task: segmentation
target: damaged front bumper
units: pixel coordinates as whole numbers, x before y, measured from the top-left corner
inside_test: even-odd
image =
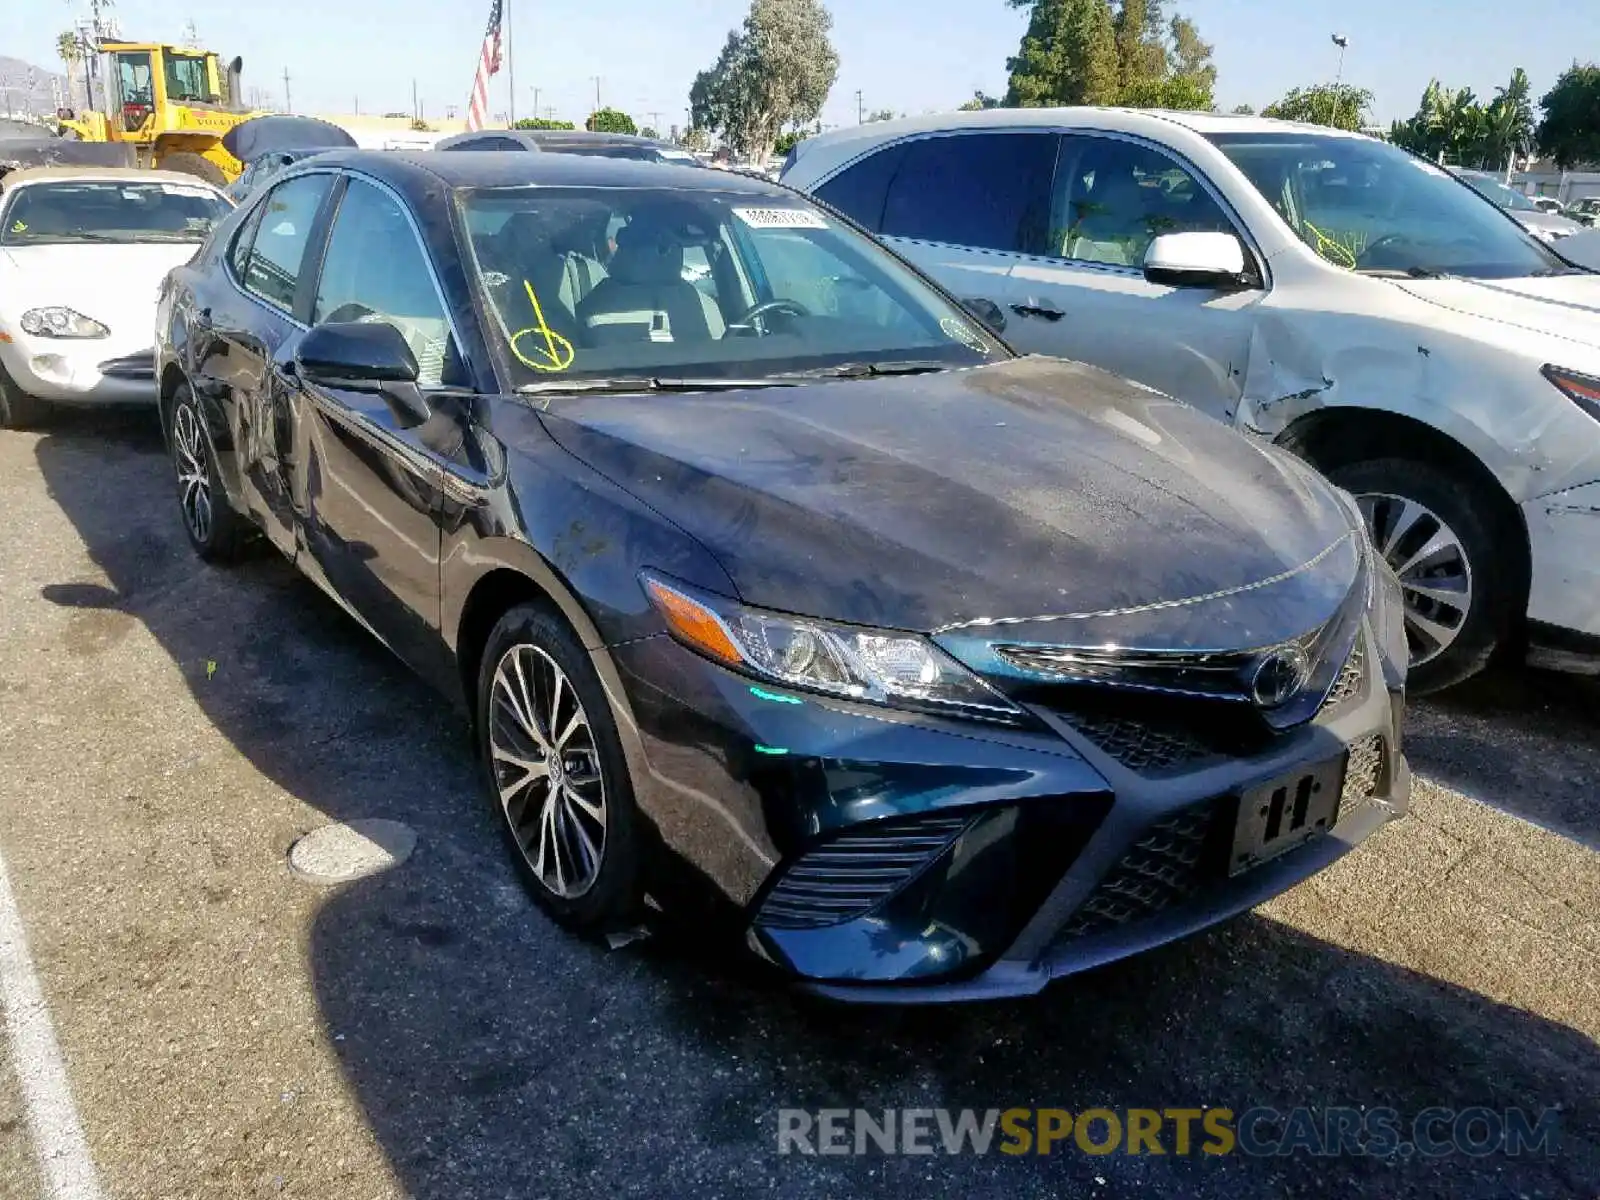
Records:
[[[1522,505],[1530,539],[1532,573],[1528,612],[1530,635],[1530,661],[1538,665],[1600,674],[1600,481],[1539,497]]]

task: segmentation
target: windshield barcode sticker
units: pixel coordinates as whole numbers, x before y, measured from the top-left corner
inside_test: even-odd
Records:
[[[827,222],[817,213],[802,209],[766,208],[733,208],[733,214],[752,228],[773,229],[828,229]]]

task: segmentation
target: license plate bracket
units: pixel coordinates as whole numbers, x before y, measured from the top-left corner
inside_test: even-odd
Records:
[[[1245,790],[1240,797],[1229,867],[1229,875],[1241,874],[1292,850],[1333,827],[1336,822],[1348,759],[1347,753],[1317,764],[1306,766]]]

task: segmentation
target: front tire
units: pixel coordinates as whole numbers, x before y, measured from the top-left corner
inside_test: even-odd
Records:
[[[182,383],[173,395],[169,441],[176,480],[181,519],[194,551],[205,561],[225,562],[237,558],[247,535],[246,522],[234,511],[221,484],[214,450],[204,417],[188,383]]]
[[[26,429],[38,425],[48,410],[48,406],[43,402],[23,392],[5,370],[0,365],[0,428],[13,429]]]
[[[226,187],[229,181],[221,168],[198,153],[185,151],[164,155],[158,164],[160,169],[180,172],[192,175],[219,188]]]
[[[1516,572],[1509,569],[1498,536],[1504,537],[1488,499],[1475,485],[1423,462],[1403,459],[1380,459],[1336,468],[1328,473],[1330,479],[1356,497],[1376,547],[1400,578],[1405,606],[1405,624],[1411,656],[1408,690],[1419,696],[1447,688],[1480,672],[1513,630],[1518,602]]]
[[[535,900],[562,924],[582,933],[600,934],[637,921],[642,893],[638,819],[620,740],[602,684],[578,638],[552,613],[539,605],[520,604],[507,611],[489,635],[478,671],[476,726],[478,748],[492,802],[522,878]]]

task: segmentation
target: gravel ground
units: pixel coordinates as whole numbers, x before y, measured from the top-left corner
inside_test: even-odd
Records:
[[[229,571],[198,564],[182,538],[159,442],[146,417],[64,416],[42,434],[0,433],[0,840],[103,1190],[110,1197],[434,1197],[850,1195],[1286,1197],[1291,1195],[1568,1196],[1600,1194],[1600,807],[1600,688],[1590,681],[1504,673],[1414,710],[1410,749],[1419,777],[1414,814],[1320,877],[1212,934],[1058,985],[1029,1003],[917,1011],[838,1010],[771,989],[683,929],[610,952],[561,935],[524,900],[477,789],[461,720],[281,562],[265,554]],[[1408,1116],[1431,1106],[1560,1109],[1560,1149],[1554,1156],[1336,1158],[1007,1156],[818,1158],[776,1154],[779,1108],[1093,1107],[1389,1106]],[[359,816],[403,820],[419,833],[414,857],[392,872],[331,889],[292,876],[285,853],[304,831]],[[13,1072],[0,1044],[0,1199],[42,1195]]]

